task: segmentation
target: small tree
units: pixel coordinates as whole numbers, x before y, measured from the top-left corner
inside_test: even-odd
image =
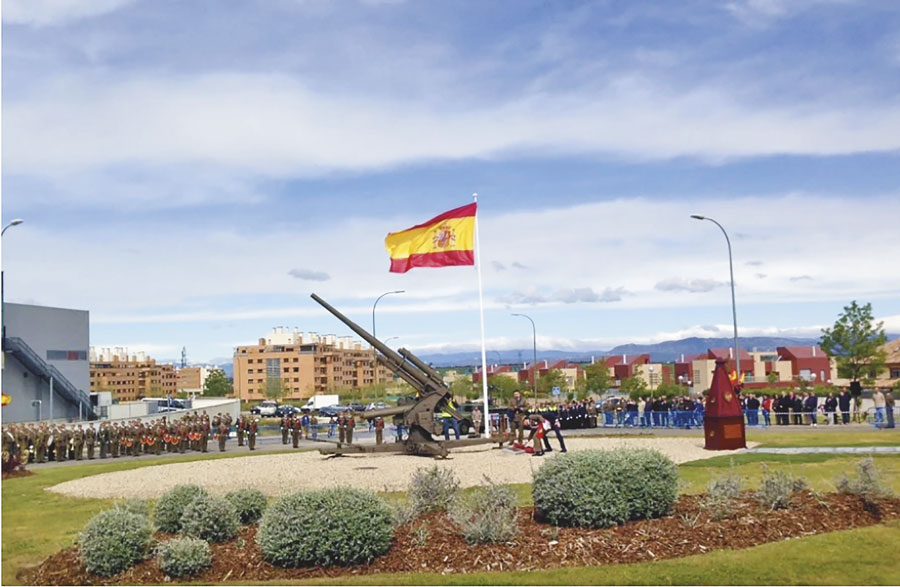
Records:
[[[852,381],[858,381],[867,375],[875,375],[885,367],[886,352],[880,347],[888,341],[883,328],[883,322],[875,323],[872,315],[871,302],[860,307],[854,299],[850,306],[845,306],[842,313],[832,328],[823,329],[820,345],[827,354],[837,359],[838,372],[840,376],[848,378]]]
[[[266,397],[273,400],[280,400],[289,390],[289,382],[278,377],[268,377],[262,386],[261,390]]]
[[[515,391],[521,391],[522,387],[518,380],[513,378],[500,375],[496,375],[488,378],[489,387],[494,399],[505,404],[511,399]]]
[[[648,395],[648,387],[645,381],[641,377],[633,376],[622,380],[620,388],[620,392],[623,394],[627,394],[631,399],[636,401],[642,397]]]
[[[203,386],[203,396],[222,397],[231,395],[233,391],[232,384],[222,369],[213,369],[208,374]]]
[[[564,374],[558,369],[553,369],[538,377],[537,386],[538,393],[542,395],[549,395],[554,387],[558,387],[562,390],[567,388],[567,384]]]
[[[599,362],[588,366],[584,369],[585,375],[585,387],[588,392],[601,395],[605,393],[610,386],[610,378],[608,366],[603,362]]]
[[[449,387],[453,397],[465,397],[467,398],[471,396],[474,388],[473,382],[470,377],[458,377]]]

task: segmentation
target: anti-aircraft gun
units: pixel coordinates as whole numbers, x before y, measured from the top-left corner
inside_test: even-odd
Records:
[[[395,407],[365,411],[364,416],[367,420],[392,417],[395,423],[408,430],[408,437],[402,442],[377,445],[366,445],[339,443],[334,448],[320,449],[320,453],[336,455],[360,453],[391,452],[446,457],[451,448],[496,442],[501,443],[507,439],[501,437],[490,439],[480,438],[446,441],[434,437],[442,434],[435,424],[435,412],[449,412],[455,419],[463,418],[450,404],[451,394],[439,373],[404,347],[395,352],[314,293],[311,297],[373,347],[376,352],[376,360],[410,385],[416,392],[416,401]]]

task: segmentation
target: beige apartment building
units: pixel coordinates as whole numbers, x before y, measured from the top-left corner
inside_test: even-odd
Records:
[[[113,349],[104,348],[98,351],[92,347],[90,351],[90,392],[108,391],[112,393],[112,398],[118,402],[133,401],[146,397],[164,397],[168,395],[176,396],[178,379],[173,364],[160,364],[143,353],[129,355],[126,349],[120,347]]]
[[[210,373],[216,367],[202,366],[187,366],[177,370],[177,377],[178,381],[177,386],[178,391],[192,395],[199,395],[203,393],[205,382]]]
[[[389,382],[394,378],[388,369],[376,363],[374,351],[349,337],[321,336],[315,333],[303,334],[298,331],[279,327],[270,332],[266,338],[261,338],[257,345],[236,347],[234,358],[234,387],[236,396],[243,400],[266,400],[266,388],[273,385],[281,385],[282,399],[305,399],[318,393],[338,393],[352,389]]]

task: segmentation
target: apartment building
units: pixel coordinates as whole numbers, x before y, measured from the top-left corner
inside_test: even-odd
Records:
[[[266,338],[259,339],[258,344],[237,347],[234,356],[234,387],[237,397],[243,400],[261,400],[267,397],[266,390],[274,385],[279,386],[279,395],[284,399],[304,399],[319,393],[331,393],[389,382],[394,378],[389,370],[376,362],[374,350],[348,337],[338,337],[313,333],[303,334],[298,330],[279,327],[272,330]]]
[[[90,392],[111,392],[113,400],[121,402],[137,400],[146,397],[163,397],[177,394],[178,377],[173,364],[159,364],[144,353],[128,354],[127,348],[120,347],[97,349],[90,347]]]
[[[187,366],[177,370],[177,387],[178,391],[190,394],[202,394],[206,380],[210,373],[216,367],[206,366]]]

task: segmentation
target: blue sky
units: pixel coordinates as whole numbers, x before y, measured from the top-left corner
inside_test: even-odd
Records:
[[[7,300],[88,309],[95,346],[123,346],[171,359],[185,346],[194,362],[230,357],[234,345],[251,343],[277,325],[342,335],[348,332],[308,298],[315,291],[367,326],[373,301],[382,291],[405,289],[378,304],[378,334],[417,351],[470,349],[478,344],[477,288],[472,267],[389,274],[383,237],[479,196],[488,348],[530,347],[530,324],[508,314],[522,311],[536,319],[540,348],[603,349],[619,343],[731,334],[726,242],[714,224],[689,219],[694,212],[718,219],[732,236],[740,334],[816,336],[852,299],[869,302],[890,331],[900,331],[900,99],[900,4],[846,0],[758,0],[663,2],[442,2],[375,0],[170,1],[166,0],[6,0],[3,4],[3,219],[25,218],[2,239]]]

